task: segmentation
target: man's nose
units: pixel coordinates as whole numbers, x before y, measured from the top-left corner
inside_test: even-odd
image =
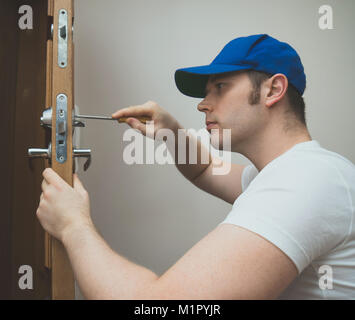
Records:
[[[198,104],[197,108],[200,112],[209,111],[211,110],[211,103],[209,102],[205,99],[203,100]]]

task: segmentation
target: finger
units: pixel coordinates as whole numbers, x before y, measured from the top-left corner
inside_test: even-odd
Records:
[[[148,116],[152,116],[153,112],[153,110],[150,105],[148,105],[144,104],[146,105],[129,106],[131,107],[124,108],[119,110],[112,114],[112,118],[119,119],[117,118],[124,117],[131,117]]]
[[[147,116],[151,116],[153,112],[149,107],[142,105],[138,106],[133,106],[119,110],[116,112],[112,114],[112,117],[116,119],[120,118],[121,117],[132,117]]]
[[[50,184],[46,189],[46,190],[42,192],[43,197],[42,195],[43,200],[47,200],[47,201],[52,199],[54,195],[56,195],[57,194],[59,190],[58,187],[53,186],[55,185]]]
[[[43,179],[41,186],[42,191],[44,191],[48,188],[49,184],[47,183],[45,179]]]
[[[63,186],[61,187],[68,186],[68,184],[51,168],[46,168],[43,172],[43,174],[42,174],[44,178],[48,184],[52,184],[57,187]]]
[[[130,118],[127,119],[126,122],[128,124],[134,129],[136,129],[140,131],[143,135],[146,135],[146,125],[142,123],[142,122],[135,118],[130,117]]]

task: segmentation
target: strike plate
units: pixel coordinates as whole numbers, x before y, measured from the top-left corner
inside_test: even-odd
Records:
[[[60,68],[65,68],[67,67],[68,55],[68,14],[66,10],[62,8],[59,12],[58,36],[58,64]]]
[[[67,159],[67,96],[64,94],[59,94],[56,99],[56,161],[60,163],[64,163]]]

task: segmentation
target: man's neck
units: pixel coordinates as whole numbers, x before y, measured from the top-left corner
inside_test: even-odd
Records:
[[[302,142],[311,141],[312,139],[307,129],[305,129],[296,133],[292,135],[284,133],[278,133],[274,132],[269,134],[264,134],[256,141],[245,146],[245,150],[238,151],[250,160],[255,166],[259,172],[270,162],[290,149],[297,144]]]

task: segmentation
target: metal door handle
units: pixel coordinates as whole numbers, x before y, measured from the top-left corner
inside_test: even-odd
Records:
[[[50,143],[47,149],[33,148],[28,149],[28,156],[31,158],[43,158],[50,159],[51,157],[51,143]]]
[[[84,171],[86,171],[89,167],[91,163],[91,149],[73,149],[73,157],[80,157],[87,158],[86,162],[84,164]]]
[[[31,158],[40,158],[51,159],[52,148],[50,143],[47,149],[37,148],[32,148],[28,149],[28,156]],[[89,167],[91,163],[91,149],[73,149],[73,157],[80,157],[87,158],[86,162],[84,164],[84,171],[86,171]]]

